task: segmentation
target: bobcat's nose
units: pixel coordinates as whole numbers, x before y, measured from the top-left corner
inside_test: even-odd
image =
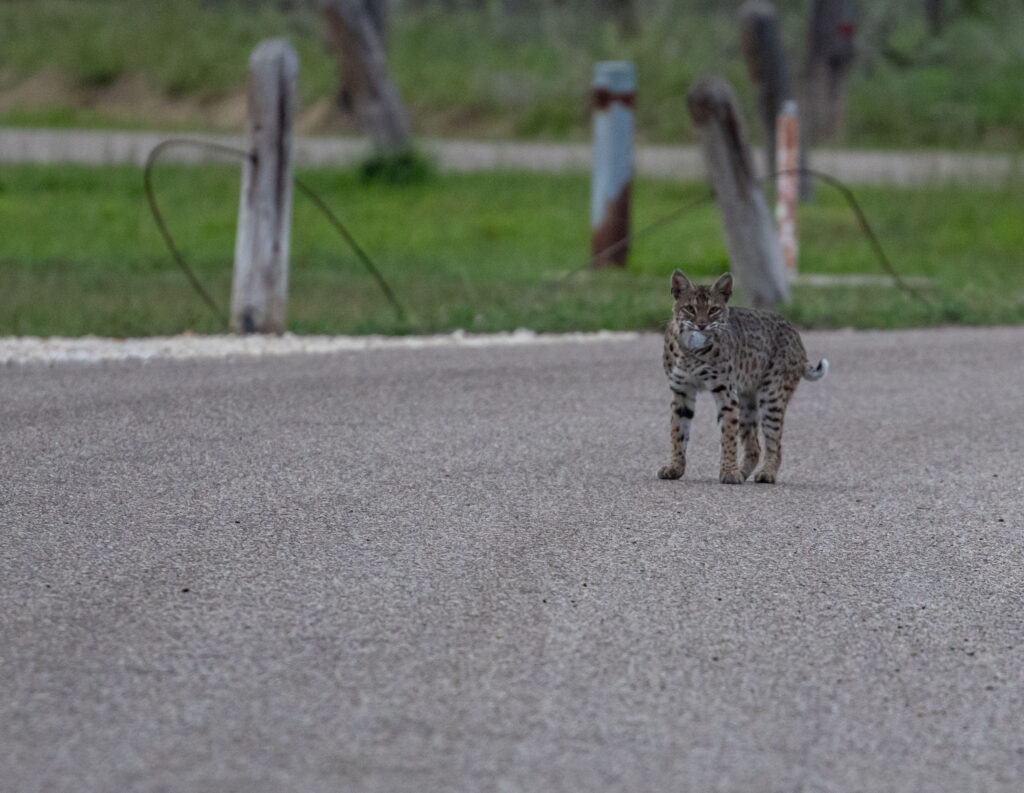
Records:
[[[703,331],[707,327],[707,323],[696,323],[697,325],[698,330]]]

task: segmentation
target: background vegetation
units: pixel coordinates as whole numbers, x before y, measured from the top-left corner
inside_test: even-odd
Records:
[[[728,268],[715,205],[703,203],[673,223],[636,239],[628,272],[588,271],[588,176],[503,173],[443,175],[415,185],[364,184],[355,171],[318,170],[300,175],[342,215],[389,281],[410,315],[399,322],[365,270],[313,206],[299,194],[295,199],[289,328],[300,333],[437,332],[458,328],[482,332],[528,327],[540,331],[661,328],[669,312],[668,276],[677,265],[696,277],[710,278]],[[225,320],[210,313],[169,258],[147,209],[138,168],[6,167],[0,177],[0,334],[127,336],[225,330]],[[805,327],[893,327],[948,322],[990,324],[1024,321],[1024,197],[1019,190],[859,188],[858,196],[900,272],[934,279],[925,305],[888,286],[800,288],[785,313]],[[228,304],[238,195],[238,170],[230,167],[160,166],[154,180],[169,224],[186,256],[222,307]],[[883,273],[843,199],[826,187],[801,216],[803,273]],[[641,178],[635,189],[635,225],[638,229],[707,193],[706,186]]]
[[[542,330],[661,327],[669,309],[667,277],[677,265],[696,278],[715,276],[728,267],[715,207],[710,202],[635,242],[628,271],[589,271],[588,176],[499,173],[431,175],[412,184],[364,183],[357,172],[322,169],[302,175],[349,224],[409,311],[398,320],[374,283],[329,225],[300,194],[295,203],[289,325],[293,331],[335,333]],[[640,140],[672,144],[693,140],[683,98],[696,77],[715,71],[734,83],[752,121],[752,92],[737,42],[736,2],[636,0],[637,17],[625,25],[610,0],[403,0],[393,3],[389,42],[391,68],[420,135],[586,140],[589,136],[588,94],[594,60],[626,57],[638,63],[640,80],[637,122]],[[224,130],[241,129],[248,56],[258,40],[287,35],[301,55],[302,132],[356,132],[336,106],[337,67],[325,44],[320,17],[305,0],[9,0],[0,3],[0,124]],[[146,207],[139,168],[4,166],[0,179],[0,334],[98,334],[120,336],[225,330],[225,317],[212,315],[171,262]],[[927,28],[921,5],[864,1],[850,94],[848,145],[877,147],[935,147],[1019,151],[1024,140],[1024,103],[1020,102],[1024,57],[1024,19],[1019,0],[949,0],[946,24],[937,36]],[[950,322],[1001,323],[1024,320],[1024,195],[1007,188],[857,189],[858,197],[900,273],[929,278],[922,302],[888,286],[799,286],[785,312],[802,326],[892,327]],[[222,306],[228,303],[239,181],[236,167],[159,167],[155,183],[170,226],[190,262]],[[822,186],[815,204],[801,209],[801,271],[813,274],[883,274],[842,198]],[[640,178],[633,193],[635,230],[706,193],[704,185]],[[804,1],[779,0],[792,79],[801,63]]]
[[[723,75],[737,87],[752,119],[752,95],[738,44],[735,2],[637,0],[635,27],[629,34],[593,0],[405,1],[393,4],[389,40],[390,64],[419,135],[583,139],[589,135],[588,92],[594,60],[627,58],[637,62],[641,82],[637,118],[640,140],[678,144],[692,138],[682,97],[695,78],[712,71]],[[9,0],[0,4],[0,124],[235,129],[241,126],[248,54],[259,39],[287,35],[301,57],[302,129],[308,132],[355,131],[335,107],[336,63],[325,47],[321,17],[302,0],[130,0]],[[868,147],[932,147],[1019,150],[1024,140],[1024,103],[1020,102],[1024,47],[1024,16],[1019,0],[950,0],[945,27],[937,37],[929,33],[920,4],[863,0],[857,56],[850,87],[848,145]],[[792,77],[797,74],[803,54],[804,0],[780,0],[779,5]]]

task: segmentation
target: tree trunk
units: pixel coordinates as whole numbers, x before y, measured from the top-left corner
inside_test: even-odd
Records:
[[[324,12],[330,42],[338,57],[341,80],[340,103],[344,109],[352,110],[379,153],[392,154],[407,150],[411,145],[411,135],[408,117],[396,87],[388,72],[382,34],[386,19],[384,0],[319,0]]]
[[[626,38],[633,38],[639,33],[640,25],[635,0],[604,0],[611,17],[615,22],[621,35]]]
[[[941,34],[945,17],[943,0],[925,0],[925,16],[932,36],[937,36]]]
[[[390,11],[388,0],[364,0],[364,5],[370,17],[373,26],[383,47],[386,50],[388,35],[388,26]]]
[[[758,105],[765,137],[767,173],[776,173],[776,135],[777,117],[784,101],[790,98],[786,67],[776,11],[773,4],[764,0],[747,0],[740,9],[741,40],[749,74],[758,92]]]
[[[733,89],[724,79],[709,77],[693,86],[686,97],[689,112],[700,134],[709,176],[720,212],[731,269],[739,285],[756,308],[770,308],[789,299],[789,286],[785,275],[779,239],[764,197],[759,187]]]
[[[801,79],[801,113],[802,117],[801,152],[801,166],[806,168],[808,160],[807,149],[829,139],[840,138],[845,134],[847,94],[846,78],[855,53],[854,40],[858,16],[858,0],[810,0],[808,20],[806,53]],[[813,193],[809,177],[801,178],[801,198],[807,198]]]

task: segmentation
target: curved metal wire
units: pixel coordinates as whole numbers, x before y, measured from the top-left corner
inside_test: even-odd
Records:
[[[862,231],[867,238],[875,254],[882,266],[892,278],[896,286],[907,294],[930,308],[933,304],[927,298],[904,281],[887,256],[858,202],[852,190],[840,180],[828,174],[811,169],[802,167],[793,169],[782,170],[766,176],[758,181],[763,184],[768,181],[774,181],[778,176],[787,175],[799,175],[806,174],[823,181],[839,191],[847,201],[857,219]]]
[[[226,314],[201,284],[193,271],[177,248],[158,207],[152,183],[152,170],[160,153],[169,147],[188,145],[201,147],[240,157],[244,159],[250,155],[244,150],[214,142],[180,138],[163,140],[151,150],[145,163],[143,177],[144,187],[151,213],[165,243],[174,260],[189,281],[193,288],[200,296],[218,319],[226,323]]]
[[[225,314],[215,301],[204,288],[176,246],[159,209],[152,184],[152,170],[159,154],[168,148],[176,146],[190,146],[214,151],[243,159],[253,156],[244,149],[214,142],[187,138],[171,138],[163,141],[156,145],[148,155],[144,168],[144,187],[151,212],[166,245],[174,260],[186,276],[192,286],[219,319],[225,318]],[[372,275],[393,308],[399,321],[404,323],[406,315],[401,304],[379,270],[365,251],[356,241],[351,233],[338,217],[310,187],[295,176],[294,184],[325,216],[350,247],[358,258]]]
[[[932,302],[904,281],[889,259],[860,206],[852,190],[840,180],[828,174],[807,168],[798,168],[778,171],[758,179],[758,183],[762,185],[776,179],[780,175],[805,174],[823,181],[839,191],[847,201],[882,267],[893,280],[896,286],[910,296],[929,307],[933,306]],[[697,198],[663,216],[647,226],[592,256],[587,263],[563,276],[563,280],[583,270],[594,266],[603,262],[638,238],[663,226],[714,198],[714,191],[710,190],[708,194]]]

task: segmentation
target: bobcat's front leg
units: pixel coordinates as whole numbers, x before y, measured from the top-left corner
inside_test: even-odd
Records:
[[[721,455],[720,482],[728,484],[741,484],[744,480],[737,463],[737,440],[739,425],[739,401],[733,389],[726,388],[720,391],[712,389],[712,394],[716,401],[718,408],[718,421],[721,432]]]
[[[672,449],[670,463],[659,470],[659,478],[666,479],[677,479],[683,476],[685,469],[685,454],[690,432],[691,421],[694,415],[695,391],[673,391],[673,398],[671,408],[670,432]]]

